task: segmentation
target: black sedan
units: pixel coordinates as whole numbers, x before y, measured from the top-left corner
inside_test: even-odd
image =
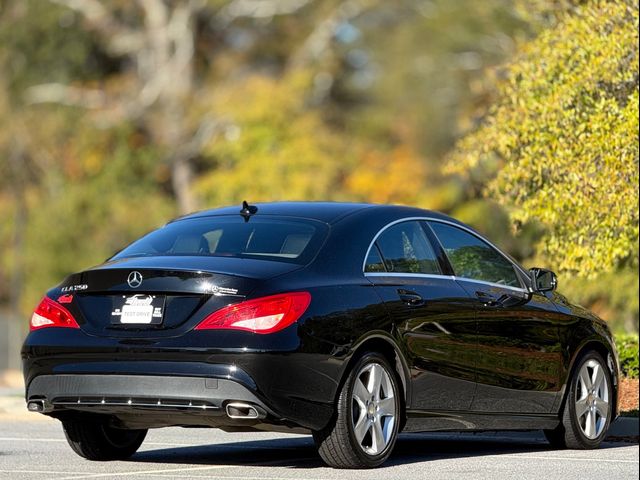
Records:
[[[526,270],[467,225],[441,214],[409,207],[330,203],[279,203],[254,205],[205,211],[177,219],[139,239],[101,265],[72,275],[48,292],[34,311],[22,352],[28,409],[59,419],[72,450],[90,460],[123,459],[135,453],[150,428],[170,426],[221,428],[226,431],[262,430],[312,433],[322,458],[330,466],[345,468],[376,467],[390,456],[399,432],[517,429],[542,429],[553,446],[584,449],[598,447],[617,412],[618,360],[611,334],[604,321],[555,292],[556,275],[545,269]]]

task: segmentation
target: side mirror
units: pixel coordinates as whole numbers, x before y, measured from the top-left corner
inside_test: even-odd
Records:
[[[533,268],[529,270],[533,286],[534,291],[539,292],[545,292],[554,291],[557,287],[558,282],[557,277],[555,273],[549,270],[540,268]]]

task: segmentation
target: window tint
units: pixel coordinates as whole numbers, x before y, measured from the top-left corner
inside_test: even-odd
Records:
[[[384,263],[388,272],[438,274],[440,271],[436,257],[423,229],[417,221],[409,221],[394,225],[383,232],[377,239],[376,243],[383,257]]]
[[[521,287],[512,264],[500,253],[482,240],[456,227],[436,222],[429,222],[444,249],[456,276],[484,281],[516,287]]]
[[[239,217],[208,217],[180,220],[169,224],[149,234],[132,244],[116,255],[114,259],[138,256],[157,256],[196,255],[263,258],[273,260],[301,263],[314,254],[322,243],[327,229],[324,225],[318,222],[299,220],[282,220],[268,217],[252,218],[248,223]]]
[[[382,258],[376,245],[374,244],[371,249],[367,258],[365,268],[365,272],[385,272],[386,270]]]

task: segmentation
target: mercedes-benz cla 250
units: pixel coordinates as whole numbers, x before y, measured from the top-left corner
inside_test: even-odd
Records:
[[[124,459],[137,452],[149,428],[172,426],[214,427],[229,431],[265,430],[312,433],[321,457],[330,466],[345,468],[376,467],[390,456],[399,432],[504,429],[542,429],[554,447],[597,448],[617,414],[618,362],[611,334],[604,321],[555,292],[556,276],[547,269],[526,270],[473,229],[445,215],[409,207],[328,203],[277,203],[254,206],[244,205],[202,212],[175,220],[132,243],[101,265],[71,275],[47,293],[34,311],[22,352],[28,409],[59,419],[72,450],[90,460]]]

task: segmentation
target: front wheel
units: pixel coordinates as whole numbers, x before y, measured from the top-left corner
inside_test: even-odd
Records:
[[[314,437],[320,456],[330,466],[337,468],[372,468],[381,465],[390,455],[398,435],[401,408],[400,391],[396,374],[385,357],[377,353],[369,353],[362,356],[356,363],[343,385],[338,399],[335,418],[324,430],[314,432]]]
[[[603,357],[595,351],[591,351],[582,357],[570,381],[568,394],[563,409],[562,423],[557,429],[544,431],[546,436],[552,446],[559,448],[586,449],[597,448],[605,437],[611,420],[613,394],[611,377]]]
[[[63,421],[63,429],[67,440],[72,449],[79,455],[87,459],[97,461],[120,460],[128,458],[136,452],[142,443],[148,430],[133,430],[119,429],[109,426],[105,421],[91,421],[94,419],[85,419],[81,421]]]

